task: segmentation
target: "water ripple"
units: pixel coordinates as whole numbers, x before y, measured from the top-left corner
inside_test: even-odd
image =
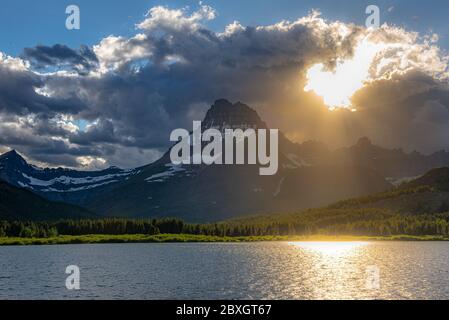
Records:
[[[352,242],[348,243],[296,243],[184,244],[116,244],[10,247],[0,247],[0,298],[5,299],[251,299],[449,299],[449,243],[439,242],[382,242],[366,243]],[[73,264],[79,266],[81,271],[81,291],[70,291],[65,288],[65,267]],[[378,287],[367,287],[367,277],[373,276],[367,272],[374,266],[379,272]]]

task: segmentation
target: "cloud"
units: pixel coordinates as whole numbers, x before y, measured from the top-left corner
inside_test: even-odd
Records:
[[[58,97],[50,97],[44,94],[48,78],[32,71],[28,62],[18,58],[13,58],[0,53],[0,112],[18,115],[41,114],[54,115],[58,113],[62,113],[75,114],[86,107],[81,100],[76,94],[69,94]]]
[[[34,160],[57,165],[98,167],[110,165],[129,166],[143,165],[156,159],[169,144],[169,133],[174,128],[191,126],[191,120],[201,120],[210,104],[218,98],[244,101],[257,109],[270,125],[279,128],[296,141],[319,139],[336,146],[355,142],[360,136],[367,135],[380,144],[428,151],[432,148],[449,146],[444,136],[447,128],[445,110],[448,106],[448,57],[437,47],[438,35],[423,35],[386,25],[376,30],[336,21],[327,21],[316,11],[294,21],[284,21],[264,26],[244,26],[236,21],[220,32],[214,32],[205,25],[218,14],[213,8],[201,5],[198,10],[174,9],[159,6],[149,10],[144,20],[136,25],[136,34],[129,37],[110,35],[91,48],[72,49],[63,45],[41,46],[25,49],[21,59],[0,54],[0,146],[16,147]],[[312,92],[305,92],[308,70],[319,63],[330,73],[342,62],[353,58],[357,48],[364,40],[376,45],[377,50],[367,71],[369,78],[351,99],[358,112],[330,112],[321,98]],[[79,120],[88,124],[85,129],[78,127]]]
[[[101,40],[101,42],[93,47],[93,51],[98,58],[100,63],[99,72],[104,73],[112,70],[116,70],[130,62],[137,60],[151,57],[151,44],[146,41],[147,37],[143,34],[138,34],[135,36],[128,39],[123,37],[109,36]]]
[[[41,69],[51,67],[59,68],[68,66],[70,68],[78,72],[86,72],[96,67],[98,60],[94,52],[88,46],[82,46],[77,50],[72,49],[64,45],[57,44],[52,46],[44,46],[40,45],[32,48],[25,48],[22,57],[32,63],[33,67]]]
[[[185,32],[194,32],[200,30],[202,27],[202,21],[207,20],[213,20],[216,16],[216,12],[212,7],[205,5],[201,5],[198,11],[196,11],[189,15],[186,9],[171,9],[161,6],[154,7],[149,10],[146,15],[146,19],[137,25],[138,28],[151,32],[158,30],[167,30]]]

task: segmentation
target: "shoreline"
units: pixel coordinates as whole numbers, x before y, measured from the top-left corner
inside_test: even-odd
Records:
[[[140,234],[136,235],[90,235],[70,236],[64,235],[48,238],[34,238],[0,237],[0,246],[50,245],[83,244],[129,243],[237,243],[260,242],[322,242],[333,242],[364,241],[449,241],[449,237],[439,236],[417,236],[405,235],[383,236],[337,236],[321,235],[299,236],[258,236],[236,237],[228,237],[182,234],[167,234],[149,235]]]

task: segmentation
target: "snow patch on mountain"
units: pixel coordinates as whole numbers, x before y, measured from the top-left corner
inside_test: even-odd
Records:
[[[60,192],[58,193],[67,192],[73,192],[87,190],[110,184],[115,183],[120,181],[118,180],[112,180],[96,184],[79,187],[62,190],[50,187],[45,189],[41,189],[40,191],[45,192]]]
[[[118,177],[122,177],[127,176],[131,174],[131,172],[124,172],[126,173],[110,174],[94,177],[87,176],[87,177],[78,178],[66,176],[62,176],[46,181],[47,180],[42,180],[29,176],[24,173],[21,174],[30,181],[29,184],[33,186],[50,186],[58,183],[66,185],[75,185],[95,183],[102,182],[102,181],[114,179]]]
[[[129,179],[130,176],[141,172],[138,170],[129,169],[131,170],[123,170],[117,173],[111,174],[106,174],[98,176],[74,177],[63,175],[52,179],[46,180],[40,179],[28,174],[22,172],[21,174],[25,180],[21,181],[17,181],[17,183],[20,187],[29,188],[35,191],[44,192],[56,192],[60,193],[65,192],[73,192],[92,189],[102,186],[118,182],[123,179]]]
[[[167,170],[157,174],[155,174],[145,179],[145,181],[150,182],[148,183],[157,182],[163,182],[167,179],[176,175],[177,173],[186,171],[186,169],[182,168],[182,165],[175,165],[171,163],[164,165],[168,168]]]
[[[293,165],[286,165],[284,166],[291,169],[303,167],[307,167],[312,166],[312,165],[308,163],[303,159],[301,159],[298,155],[289,153],[285,155],[287,158]]]
[[[421,175],[417,175],[419,176],[403,177],[399,178],[391,177],[387,177],[386,180],[393,185],[397,187],[404,183],[406,183],[417,179],[423,176]]]
[[[273,194],[274,197],[276,197],[281,193],[281,189],[285,179],[285,177],[282,177],[279,182],[275,191]]]

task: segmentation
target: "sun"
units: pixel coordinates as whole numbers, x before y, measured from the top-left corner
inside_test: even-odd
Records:
[[[370,68],[376,56],[385,47],[381,44],[376,44],[364,39],[357,46],[351,59],[339,61],[334,70],[327,70],[323,64],[314,64],[307,72],[307,84],[304,89],[307,92],[314,92],[323,98],[324,102],[330,110],[334,110],[338,108],[342,108],[353,109],[351,105],[351,97],[359,90],[360,90],[369,79],[370,72]]]

